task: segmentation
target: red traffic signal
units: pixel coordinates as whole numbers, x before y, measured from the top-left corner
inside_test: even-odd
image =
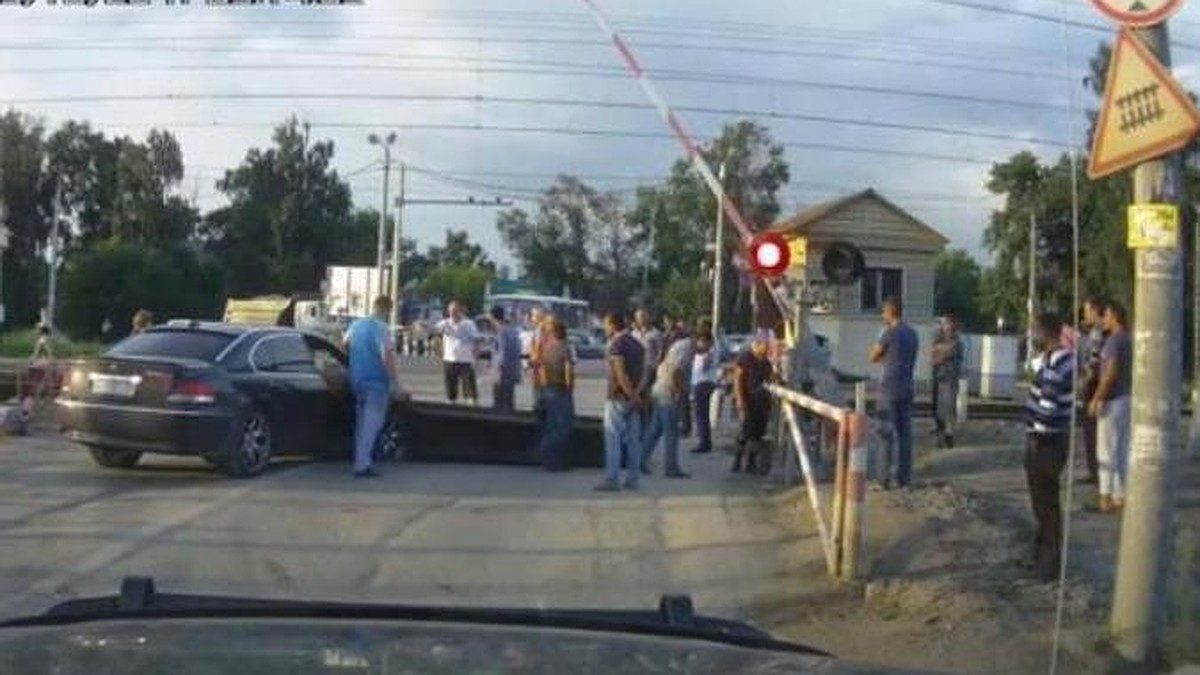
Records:
[[[748,251],[748,257],[751,269],[759,277],[773,277],[783,275],[787,270],[790,264],[790,251],[787,241],[781,234],[774,232],[764,232],[757,235],[751,240]]]

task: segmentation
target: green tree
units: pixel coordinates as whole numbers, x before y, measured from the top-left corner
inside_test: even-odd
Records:
[[[621,232],[626,226],[619,223],[623,218],[616,195],[599,192],[572,176],[559,176],[555,183],[545,191],[534,214],[518,209],[507,210],[497,216],[497,226],[504,241],[521,265],[527,278],[532,282],[555,289],[568,288],[572,294],[592,298],[597,280],[603,281],[604,272],[617,273],[605,257],[614,229]]]
[[[663,286],[660,292],[661,310],[670,317],[682,318],[690,324],[698,317],[710,316],[712,287],[708,279],[701,275],[686,276],[678,273],[671,276]]]
[[[352,219],[349,187],[330,166],[334,151],[333,143],[329,141],[308,144],[306,131],[293,118],[275,130],[271,149],[250,149],[240,166],[227,172],[216,185],[230,200],[230,205],[207,215],[203,228],[203,235],[211,252],[222,261],[230,292],[245,295],[315,290],[324,276],[325,267],[332,261]]]
[[[489,268],[467,265],[444,265],[432,269],[425,277],[420,285],[421,292],[425,297],[438,298],[444,301],[455,299],[465,302],[469,312],[476,313],[482,311],[486,284],[494,278],[494,272]]]
[[[98,337],[105,319],[111,322],[117,335],[128,333],[130,316],[140,308],[150,309],[160,321],[175,318],[209,318],[219,316],[223,300],[220,273],[216,266],[201,263],[193,251],[185,248],[155,249],[125,243],[103,242],[90,249],[77,251],[69,255],[62,269],[60,326],[72,337],[84,339]]]
[[[639,188],[631,218],[648,226],[654,233],[652,285],[658,289],[676,273],[688,276],[699,273],[707,261],[706,246],[713,238],[717,200],[689,161],[675,161],[664,186]],[[752,229],[765,229],[781,215],[777,192],[789,181],[790,169],[784,157],[784,147],[773,140],[768,129],[752,121],[743,120],[725,126],[719,137],[701,151],[702,157],[716,170],[723,161],[726,166],[725,191]],[[726,259],[723,300],[724,316],[729,316],[740,287],[736,269],[731,263],[734,253],[741,248],[736,230],[728,223],[722,252]],[[749,320],[744,311],[735,320],[744,323]]]
[[[0,199],[4,208],[2,221],[10,233],[8,246],[3,253],[2,299],[6,313],[4,325],[9,326],[29,326],[35,322],[43,302],[46,272],[43,256],[48,235],[51,192],[45,171],[46,149],[46,131],[39,121],[11,110],[0,116]]]
[[[951,249],[939,254],[935,262],[935,290],[934,309],[937,314],[953,313],[965,331],[981,331],[990,328],[980,308],[981,284],[983,273],[979,265],[966,251],[959,249]]]
[[[426,255],[431,266],[475,266],[494,271],[495,265],[488,257],[481,245],[471,242],[467,232],[447,229],[445,235],[445,244],[441,246],[431,246]]]

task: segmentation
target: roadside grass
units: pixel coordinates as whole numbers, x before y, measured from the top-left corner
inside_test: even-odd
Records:
[[[0,333],[0,358],[10,358],[29,359],[33,353],[38,336],[34,328]],[[61,336],[54,338],[52,346],[54,357],[59,358],[81,358],[98,356],[109,346],[105,343],[92,341],[73,341]]]

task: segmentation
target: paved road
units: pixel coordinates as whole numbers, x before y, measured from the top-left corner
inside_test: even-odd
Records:
[[[345,465],[296,462],[277,466],[256,480],[225,480],[196,460],[151,457],[145,467],[124,471],[99,469],[85,453],[50,435],[0,440],[0,617],[40,610],[56,601],[78,596],[111,593],[125,574],[153,575],[165,590],[347,600],[543,606],[653,607],[662,592],[691,592],[702,610],[732,617],[752,615],[755,604],[787,602],[825,582],[811,516],[797,506],[796,491],[768,494],[757,479],[727,475],[725,457],[686,458],[696,478],[684,482],[649,477],[640,491],[611,496],[592,492],[600,472],[586,469],[552,476],[527,468],[420,464],[387,466],[385,478],[373,481],[353,480]]]

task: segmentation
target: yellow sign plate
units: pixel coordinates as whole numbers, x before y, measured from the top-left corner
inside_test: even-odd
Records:
[[[1128,221],[1127,244],[1129,248],[1173,247],[1178,245],[1179,235],[1179,209],[1173,204],[1135,204],[1128,207]]]
[[[788,240],[790,257],[789,269],[803,268],[806,264],[807,250],[807,240],[803,237],[796,237]]]
[[[1088,175],[1094,179],[1114,173],[1138,163],[1159,157],[1187,145],[1200,129],[1200,113],[1185,91],[1140,39],[1127,29],[1122,29],[1118,36],[1109,65],[1104,94],[1088,168]]]

